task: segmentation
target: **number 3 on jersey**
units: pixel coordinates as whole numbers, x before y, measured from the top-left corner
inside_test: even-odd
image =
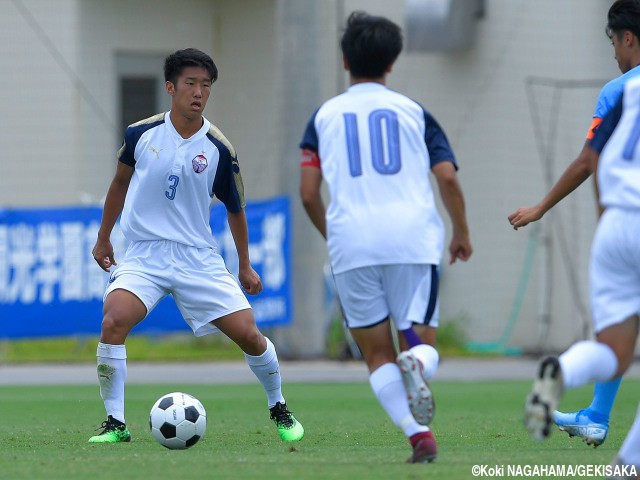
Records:
[[[178,185],[180,179],[179,176],[173,174],[168,176],[169,186],[169,190],[165,191],[165,196],[170,200],[174,200],[174,199],[176,195],[176,189]]]
[[[368,118],[372,166],[379,174],[390,175],[398,173],[401,168],[401,160],[399,140],[399,126],[396,112],[386,109],[378,109],[371,112]],[[362,164],[358,134],[357,117],[355,113],[343,113],[350,173],[354,177],[362,175]],[[383,132],[386,133],[386,142]]]

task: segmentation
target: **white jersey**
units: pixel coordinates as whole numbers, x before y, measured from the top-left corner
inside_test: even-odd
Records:
[[[202,128],[188,139],[183,139],[172,125],[168,111],[129,126],[126,131],[124,143],[118,154],[118,160],[135,168],[126,197],[120,223],[123,234],[129,241],[166,240],[200,248],[217,248],[210,229],[210,203],[214,195],[224,203],[229,211],[236,212],[245,207],[242,182],[235,152],[232,146],[217,128],[204,118]]]
[[[625,85],[621,101],[606,117],[597,131],[591,144],[596,150],[601,151],[597,173],[597,178],[601,205],[607,208],[614,207],[629,209],[640,209],[640,78],[635,78],[628,81]]]
[[[606,208],[599,221],[591,250],[590,275],[590,298],[592,306],[594,329],[597,333],[640,313],[640,281],[637,276],[640,269],[640,250],[638,244],[640,231],[640,78],[633,78],[625,83],[622,97],[606,116],[590,142],[591,147],[600,152],[597,174],[600,203]]]
[[[312,115],[300,147],[318,152],[323,178],[327,183],[331,198],[326,212],[328,248],[334,274],[365,266],[389,264],[439,264],[442,256],[444,240],[444,226],[436,207],[429,177],[431,166],[441,161],[455,161],[444,132],[430,114],[418,103],[377,83],[363,83],[352,86],[344,93],[327,101]]]

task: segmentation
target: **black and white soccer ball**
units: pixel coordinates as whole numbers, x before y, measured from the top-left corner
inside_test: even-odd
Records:
[[[196,444],[204,435],[206,428],[206,412],[201,402],[191,395],[181,392],[173,392],[163,396],[156,401],[150,412],[149,423],[152,435],[162,445],[170,449],[187,449]]]

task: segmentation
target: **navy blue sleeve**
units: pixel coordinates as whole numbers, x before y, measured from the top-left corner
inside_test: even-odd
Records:
[[[135,146],[141,135],[141,133],[137,136],[135,130],[130,127],[125,130],[125,137],[122,145],[117,154],[117,157],[119,161],[127,165],[135,168],[136,161],[134,156]]]
[[[317,152],[319,148],[319,144],[317,132],[315,126],[315,119],[319,109],[317,109],[312,115],[307,125],[301,142],[299,146],[302,149],[308,149]]]
[[[212,188],[212,192],[225,206],[227,210],[233,213],[239,212],[245,206],[244,195],[244,189],[238,161],[224,145],[224,144],[208,134],[208,138],[217,146],[220,155],[216,172]]]
[[[593,137],[589,142],[589,146],[599,153],[601,153],[605,145],[613,133],[622,115],[624,94],[623,94],[612,109],[606,114],[603,120],[596,130]]]
[[[438,163],[445,161],[449,161],[452,162],[456,170],[458,169],[452,149],[446,136],[443,130],[434,117],[423,108],[425,123],[425,140],[429,154],[431,167]]]
[[[136,146],[142,135],[147,131],[165,122],[163,115],[157,115],[146,120],[137,123],[126,128],[123,144],[117,153],[117,157],[120,162],[135,168],[136,160],[134,155]],[[161,120],[152,121],[157,118],[161,118]]]

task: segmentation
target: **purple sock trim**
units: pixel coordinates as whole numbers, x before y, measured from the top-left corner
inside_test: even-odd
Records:
[[[403,335],[409,347],[410,348],[414,347],[423,343],[419,337],[412,328],[400,331]]]

